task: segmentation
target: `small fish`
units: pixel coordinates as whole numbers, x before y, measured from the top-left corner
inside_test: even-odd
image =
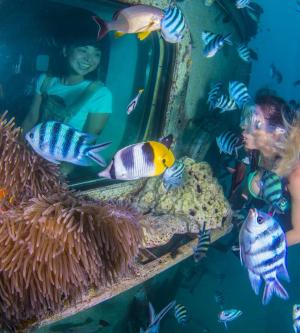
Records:
[[[216,290],[214,294],[214,299],[217,305],[219,305],[221,309],[222,310],[224,306],[224,296],[222,292],[218,290]]]
[[[210,235],[211,234],[210,230],[205,230],[205,222],[202,230],[199,230],[198,237],[198,241],[197,245],[193,248],[193,256],[194,260],[196,263],[200,262],[202,258],[206,256],[211,240]]]
[[[300,331],[300,304],[296,304],[294,305],[293,306],[293,328],[295,333],[299,333]]]
[[[209,104],[209,109],[212,110],[213,110],[217,100],[220,95],[221,90],[222,86],[222,82],[217,82],[213,84],[212,84],[210,88],[210,90],[208,94],[207,104]]]
[[[247,87],[244,83],[237,81],[230,81],[229,83],[229,87],[228,89],[230,97],[239,107],[241,109],[248,103],[250,102],[251,98],[248,92],[248,88]]]
[[[229,111],[233,111],[237,109],[238,107],[235,101],[226,95],[221,95],[217,100],[215,106],[215,108],[219,108],[221,113]]]
[[[242,311],[235,309],[230,309],[228,310],[222,310],[218,315],[218,321],[222,323],[224,323],[226,329],[228,329],[227,324],[227,322],[232,321],[236,319],[242,315]]]
[[[204,40],[205,46],[203,51],[203,55],[208,58],[213,57],[225,44],[232,45],[231,38],[230,40],[231,34],[232,33],[228,33],[228,34],[224,36],[220,34],[216,35],[215,36],[215,37],[208,42],[205,42]],[[208,41],[210,39],[206,37],[206,41]]]
[[[249,8],[249,6],[251,9],[251,6],[250,6],[249,5],[251,1],[252,0],[237,0],[236,3],[236,7],[239,9],[245,8]]]
[[[161,26],[161,21],[164,15],[162,10],[158,8],[153,6],[143,5],[133,5],[120,10],[114,13],[112,21],[106,22],[99,17],[95,16],[92,17],[97,24],[99,28],[97,39],[98,40],[102,39],[109,31],[116,31],[115,36],[120,37],[125,34],[136,33],[138,37],[138,39],[142,40],[148,37],[152,31],[160,30]]]
[[[227,132],[222,132],[216,139],[217,144],[220,151],[220,153],[224,153],[229,155],[233,155],[234,152],[237,158],[238,155],[238,151],[242,146],[243,148],[243,143],[242,138],[235,133],[230,131],[225,131]]]
[[[250,50],[249,49],[246,45],[247,44],[240,44],[237,46],[237,50],[238,54],[242,60],[246,62],[250,62],[250,58],[251,58],[250,54]]]
[[[163,175],[163,185],[167,192],[168,190],[179,187],[183,184],[184,180],[184,172],[185,166],[183,162],[181,161],[175,161],[175,163],[169,168],[167,168]]]
[[[183,38],[186,26],[184,16],[182,12],[176,5],[172,4],[168,7],[168,8],[164,10],[164,16],[162,20],[161,21],[161,34],[164,40],[170,43],[176,43],[180,42]]]
[[[100,329],[110,326],[110,323],[105,320],[101,319],[98,321],[98,326]]]
[[[293,85],[296,86],[300,85],[300,80],[296,80],[298,81],[294,81]]]
[[[286,267],[285,259],[286,257],[286,241],[284,232],[278,222],[271,216],[255,209],[250,209],[247,218],[242,226],[239,235],[240,251],[241,263],[247,267],[251,286],[257,296],[263,279],[265,283],[262,301],[264,305],[269,303],[274,293],[285,301],[289,297],[287,292],[278,280],[279,276],[289,281],[289,276]]]
[[[93,165],[92,160],[102,166],[106,166],[106,162],[102,158],[97,152],[102,150],[112,143],[110,142],[93,145],[88,144],[97,138],[96,137],[87,133],[81,132],[63,123],[54,121],[49,121],[47,122],[38,124],[32,129],[26,133],[25,138],[30,145],[31,145],[35,152],[47,160],[53,163],[58,164],[63,161],[82,166],[89,166]]]
[[[280,71],[276,68],[274,64],[273,63],[270,67],[270,75],[272,79],[274,79],[279,85],[282,82],[283,78],[283,77]]]
[[[216,38],[217,36],[218,35],[209,31],[203,31],[201,34],[201,38],[204,44],[206,45]]]
[[[187,310],[185,306],[180,304],[177,304],[174,309],[174,315],[178,323],[178,324],[183,325],[187,323],[188,317]]]
[[[161,142],[154,141],[150,141],[134,144],[126,147],[118,151],[114,156],[111,162],[107,168],[98,174],[100,177],[104,177],[110,179],[127,180],[131,180],[161,175],[166,169],[171,167],[175,163],[175,158],[171,150],[169,149],[172,142],[172,135],[169,135],[161,140]]]
[[[138,92],[138,93],[135,98],[131,101],[127,108],[127,113],[129,116],[136,107],[138,103],[140,97],[144,90],[145,89],[140,89]]]
[[[262,176],[260,182],[261,193],[260,194],[263,200],[269,204],[274,212],[280,213],[284,213],[290,208],[289,201],[285,198],[284,193],[284,188],[280,177],[276,174],[270,171],[265,171]]]
[[[204,5],[208,7],[212,6],[215,2],[215,0],[204,0]]]
[[[149,301],[149,303],[150,323],[145,332],[141,327],[140,329],[140,333],[157,333],[159,332],[159,328],[160,322],[165,315],[175,306],[176,302],[177,301],[172,301],[165,307],[164,307],[156,316],[155,311],[151,303]]]
[[[300,0],[297,0],[297,2],[296,11],[300,13]]]

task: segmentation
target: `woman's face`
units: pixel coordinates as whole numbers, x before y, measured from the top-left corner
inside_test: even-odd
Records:
[[[247,149],[253,150],[254,149],[258,150],[267,157],[271,157],[276,151],[275,146],[278,139],[278,132],[275,128],[271,128],[268,123],[268,121],[264,118],[263,113],[260,106],[256,105],[255,110],[252,115],[242,126],[243,130],[243,135],[245,147]]]
[[[68,59],[68,63],[72,72],[77,75],[84,76],[94,71],[98,66],[100,62],[101,58],[101,51],[93,46],[88,45],[86,46],[82,46],[74,47],[70,48],[66,55]]]

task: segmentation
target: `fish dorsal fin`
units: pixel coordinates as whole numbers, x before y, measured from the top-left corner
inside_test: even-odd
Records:
[[[159,142],[166,146],[169,150],[170,148],[170,147],[174,140],[174,138],[172,134],[170,134],[166,136],[159,139]]]
[[[137,35],[137,36],[139,40],[143,40],[147,38],[151,33],[151,31],[142,31],[144,32],[139,32]]]
[[[154,323],[155,319],[155,311],[150,301],[149,304],[149,311],[150,321],[150,325]]]
[[[123,36],[124,35],[126,34],[124,32],[116,31],[114,35],[116,37],[114,38],[119,38]]]

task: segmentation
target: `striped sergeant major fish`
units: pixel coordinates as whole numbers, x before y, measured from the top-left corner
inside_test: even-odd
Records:
[[[262,176],[260,182],[260,195],[263,200],[270,205],[271,210],[278,213],[285,213],[290,207],[289,202],[284,195],[284,187],[282,183],[281,178],[276,174],[270,171],[265,171]]]
[[[218,320],[219,322],[224,323],[226,329],[228,329],[227,325],[227,321],[228,322],[232,321],[236,319],[242,315],[242,311],[235,309],[231,309],[227,310],[222,310],[218,315]]]
[[[251,8],[250,4],[251,0],[237,0],[236,3],[236,7],[239,9],[247,8]]]
[[[238,155],[238,150],[243,147],[243,143],[242,138],[235,133],[230,131],[225,131],[227,132],[222,132],[216,139],[217,144],[220,151],[220,153],[224,153],[229,155],[233,155],[234,152],[237,158]]]
[[[293,306],[293,328],[295,333],[299,333],[300,331],[300,304],[296,304],[294,305]]]
[[[246,45],[247,44],[240,44],[238,45],[237,46],[237,51],[239,56],[242,60],[246,62],[250,62],[251,57],[250,50]]]
[[[242,109],[246,104],[250,102],[251,98],[248,92],[248,88],[247,87],[244,83],[237,81],[230,81],[228,90],[229,90],[230,99],[232,99],[238,106],[238,107]]]
[[[141,327],[140,329],[140,333],[157,333],[159,332],[159,328],[160,322],[165,315],[175,306],[176,302],[177,301],[172,301],[165,307],[164,307],[156,316],[155,311],[151,303],[149,301],[149,309],[150,319],[150,323],[146,330],[143,330]]]
[[[205,224],[207,223],[204,223],[202,230],[199,230],[198,237],[198,242],[196,246],[194,247],[193,248],[193,256],[194,260],[196,263],[200,262],[202,258],[206,256],[211,240],[211,234],[210,230],[206,230],[205,228]]]
[[[167,192],[168,190],[179,187],[183,184],[184,180],[184,172],[185,166],[183,162],[184,161],[175,161],[175,163],[169,168],[167,168],[163,175],[163,185]]]
[[[237,105],[235,101],[226,95],[221,95],[217,100],[215,104],[215,108],[219,108],[221,113],[228,111],[232,111],[237,109]]]
[[[218,98],[220,95],[221,90],[222,86],[222,82],[219,81],[211,85],[210,90],[208,94],[207,104],[209,105],[209,110],[212,111],[215,107],[216,102]]]
[[[47,160],[53,163],[58,164],[63,161],[82,166],[89,166],[93,165],[92,160],[102,166],[106,166],[106,163],[101,156],[97,153],[107,147],[112,142],[100,143],[102,144],[91,145],[90,143],[96,139],[96,136],[87,133],[81,132],[68,125],[54,121],[48,121],[37,125],[28,132],[26,133],[25,138],[27,142],[31,145],[35,152]]]
[[[136,107],[138,103],[140,97],[144,90],[145,89],[140,89],[138,92],[138,93],[135,97],[129,104],[127,108],[127,113],[128,115],[132,113],[132,112]]]
[[[177,304],[174,309],[174,315],[179,325],[185,325],[187,323],[188,319],[188,313],[187,309],[184,305],[178,304]]]
[[[117,151],[107,168],[98,174],[100,177],[104,177],[109,179],[126,180],[131,180],[161,175],[166,169],[171,167],[175,163],[175,158],[172,152],[169,148],[172,143],[173,137],[174,136],[170,135],[161,139],[161,142],[154,141],[150,141],[134,144]]]
[[[264,305],[269,303],[274,294],[283,299],[288,299],[288,293],[278,280],[279,276],[289,281],[289,277],[285,262],[286,256],[286,241],[284,233],[278,222],[272,217],[266,213],[254,209],[250,209],[247,218],[242,226],[239,235],[241,263],[247,267],[251,286],[257,296],[263,279],[265,284],[262,301]]]
[[[205,45],[204,49],[203,50],[203,55],[208,58],[213,57],[225,44],[232,45],[231,37],[231,33],[229,33],[224,36],[220,34],[215,34],[205,31],[202,35],[202,39]]]
[[[170,43],[176,43],[180,42],[183,38],[186,27],[184,16],[181,10],[171,1],[169,7],[164,10],[164,15],[161,21],[161,34],[164,40]]]

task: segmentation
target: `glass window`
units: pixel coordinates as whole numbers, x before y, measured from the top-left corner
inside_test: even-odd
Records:
[[[108,164],[116,151],[128,145],[148,139],[157,139],[161,134],[168,89],[170,72],[174,55],[174,46],[163,42],[158,33],[152,33],[147,39],[140,41],[135,34],[128,34],[116,39],[113,31],[100,41],[96,42],[98,27],[91,16],[97,16],[106,21],[111,21],[114,13],[126,6],[112,1],[28,1],[11,0],[2,3],[0,15],[0,111],[8,110],[8,117],[15,117],[17,125],[22,126],[25,133],[38,123],[47,121],[56,120],[90,133],[95,130],[96,139],[93,143],[112,141],[111,145],[100,153]],[[62,170],[74,188],[89,188],[112,183],[96,176],[103,169],[98,165],[84,167],[63,163]],[[136,109],[128,116],[126,108],[141,88],[143,90]],[[77,82],[76,77],[79,71],[85,80]],[[72,98],[65,98],[71,92]]]

